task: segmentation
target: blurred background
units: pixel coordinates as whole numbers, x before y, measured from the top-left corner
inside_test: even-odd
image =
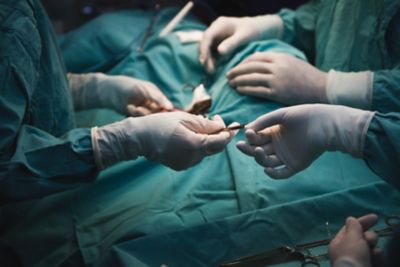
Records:
[[[188,2],[187,0],[41,0],[48,13],[53,23],[57,33],[64,33],[73,30],[86,22],[101,14],[112,11],[122,9],[138,8],[143,9],[153,9],[157,5],[163,7],[173,5],[178,6],[182,6]],[[262,1],[258,0],[195,0],[195,6],[194,13],[207,24],[211,23],[216,17],[221,15],[230,16],[252,16],[261,14],[274,13],[283,7],[294,8],[307,1],[303,0],[266,0]]]

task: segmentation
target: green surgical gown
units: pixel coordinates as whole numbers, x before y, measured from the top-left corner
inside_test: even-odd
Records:
[[[400,171],[399,167],[400,161],[400,104],[400,0],[355,0],[351,1],[343,0],[313,0],[294,11],[284,8],[279,14],[284,22],[284,28],[283,39],[306,53],[307,57],[319,68],[325,71],[332,69],[347,72],[353,72],[370,70],[375,72],[373,84],[372,105],[371,110],[380,112],[372,121],[365,141],[364,158],[369,166],[377,173],[400,188]],[[397,113],[384,114],[391,112]]]
[[[327,231],[335,234],[348,215],[359,216],[371,211],[382,215],[399,213],[400,193],[372,173],[362,161],[339,152],[325,153],[309,168],[286,180],[269,179],[255,161],[237,150],[235,142],[244,138],[242,130],[222,153],[205,158],[201,163],[185,171],[177,172],[141,158],[134,161],[116,165],[106,170],[92,183],[37,199],[0,206],[0,243],[14,251],[23,266],[35,267],[50,266],[97,266],[106,257],[112,257],[104,266],[207,266],[218,266],[221,262],[271,249],[286,244],[299,244],[328,238]],[[275,103],[239,94],[229,86],[225,73],[254,52],[276,51],[305,59],[302,52],[279,41],[264,41],[251,43],[231,58],[220,62],[216,75],[204,80],[204,71],[198,60],[198,44],[182,44],[174,33],[158,39],[158,34],[179,10],[159,10],[151,35],[142,54],[138,50],[152,17],[152,13],[130,10],[104,15],[62,38],[61,46],[68,70],[82,71],[103,71],[153,81],[179,108],[191,102],[191,87],[203,82],[214,101],[209,114],[220,114],[228,125],[234,121],[245,123],[282,106]],[[88,121],[82,121],[82,112],[76,116],[78,125],[96,125],[100,122],[90,119],[92,112],[104,122],[114,122],[108,111],[85,111]],[[204,25],[188,16],[177,26],[176,30],[206,29]],[[137,260],[145,264],[136,264]]]
[[[0,180],[0,200],[20,199],[39,196],[66,189],[77,183],[94,178],[96,173],[91,144],[90,129],[74,129],[74,113],[65,70],[48,17],[38,0],[0,0]]]

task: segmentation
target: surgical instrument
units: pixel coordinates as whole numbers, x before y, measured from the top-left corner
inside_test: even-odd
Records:
[[[329,245],[331,239],[326,239],[324,240],[316,241],[302,244],[291,247],[286,245],[272,250],[260,253],[256,255],[241,258],[221,264],[220,267],[262,267],[284,263],[295,261],[300,261],[302,267],[305,266],[320,266],[319,260],[322,258],[327,258],[327,254],[316,255],[312,255],[308,249]],[[400,226],[400,215],[390,215],[385,217],[385,221],[386,227],[375,230],[373,231],[381,237],[391,236]]]
[[[159,12],[161,7],[159,4],[156,4],[154,10],[154,12],[151,18],[148,26],[144,34],[144,36],[141,43],[140,44],[139,48],[137,50],[138,52],[143,53],[144,51],[145,46],[153,31],[157,18]]]
[[[193,7],[194,5],[193,1],[189,1],[181,10],[167,25],[164,29],[160,32],[159,37],[162,37],[170,33],[176,26],[190,11]]]

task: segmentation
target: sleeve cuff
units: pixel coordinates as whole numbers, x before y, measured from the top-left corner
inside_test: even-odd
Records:
[[[281,37],[280,39],[285,42],[290,44],[293,42],[294,32],[294,22],[295,13],[293,10],[287,9],[283,8],[285,9],[280,10],[278,14],[282,22],[282,32]]]
[[[335,264],[334,262],[333,267],[364,267],[357,263],[353,260],[347,257],[342,257],[335,261]]]
[[[92,146],[94,157],[95,163],[97,167],[98,170],[101,171],[104,169],[104,166],[102,162],[100,154],[100,150],[98,142],[98,137],[97,133],[98,127],[93,127],[91,130],[91,134]]]
[[[260,34],[261,39],[281,39],[283,34],[284,25],[283,21],[279,15],[260,15],[262,16],[257,16],[253,18],[254,25]]]
[[[374,73],[370,71],[360,72],[356,72],[346,73],[332,70],[328,72],[327,91],[327,96],[329,104],[342,105],[367,110],[371,110],[372,97],[373,85]]]

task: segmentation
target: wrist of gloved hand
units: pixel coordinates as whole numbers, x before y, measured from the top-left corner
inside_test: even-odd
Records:
[[[309,130],[314,133],[309,134],[317,139],[312,141],[312,142],[320,145],[322,151],[340,151],[351,155],[357,158],[363,158],[365,141],[368,129],[372,119],[375,113],[373,112],[356,109],[344,106],[316,104],[316,108],[314,112],[311,113],[310,120],[315,120]]]
[[[157,125],[156,121],[152,122],[152,116],[147,117],[129,118],[118,122],[101,127],[95,127],[91,129],[92,139],[92,143],[96,164],[100,170],[104,169],[117,163],[122,161],[133,160],[140,156],[144,156],[152,160],[156,160],[155,154],[160,150],[163,150],[164,142],[166,140],[158,140],[145,137],[151,137],[153,132],[161,129],[163,125]],[[166,131],[165,136],[171,134],[170,132]],[[156,144],[153,146],[150,144],[152,143]],[[158,149],[153,149],[152,147],[156,147]]]
[[[332,151],[341,151],[352,155],[355,157],[362,158],[364,149],[365,138],[371,121],[374,115],[373,112],[341,106],[317,105],[315,106],[325,107],[327,108],[321,112],[328,114],[324,115],[319,114],[316,110],[316,116],[321,119],[320,123],[315,124],[312,130],[324,133],[323,138],[320,142],[325,150]],[[315,136],[321,136],[316,133]]]
[[[351,107],[368,110],[371,108],[373,84],[374,73],[369,71],[360,72],[356,72],[346,73],[332,70],[328,72],[327,87],[327,97],[330,104],[350,106]]]
[[[113,92],[114,85],[112,83],[112,78],[102,73],[74,74],[69,73],[68,78],[74,104],[75,110],[99,108],[106,108],[115,109],[122,114],[126,113],[126,104],[120,104],[126,102],[126,96]]]
[[[283,33],[284,25],[283,21],[280,16],[276,15],[262,15],[260,16],[253,17],[252,16],[251,21],[255,29],[258,31],[259,35],[259,39],[281,39]]]
[[[140,123],[141,118],[127,118],[125,120],[104,126],[99,128],[95,127],[91,129],[92,144],[95,162],[99,170],[102,170],[119,162],[136,159],[139,156],[143,154],[140,142],[139,135],[141,127],[135,127],[135,124]]]

